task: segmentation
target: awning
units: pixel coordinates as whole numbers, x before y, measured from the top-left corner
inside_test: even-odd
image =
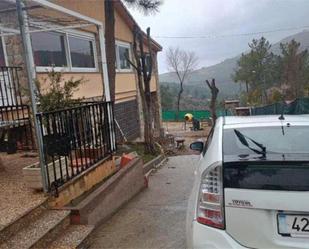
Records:
[[[97,20],[74,11],[68,9],[53,3],[49,1],[43,0],[28,0],[24,2],[24,9],[28,13],[26,14],[28,29],[30,33],[73,29],[81,29],[90,26],[103,26],[103,23]],[[15,0],[0,0],[0,36],[7,36],[19,34],[19,30],[17,18],[13,21],[8,21],[8,17],[16,15],[16,4]]]

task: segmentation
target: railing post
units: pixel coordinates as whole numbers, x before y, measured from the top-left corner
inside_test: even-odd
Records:
[[[43,186],[44,191],[47,192],[48,190],[46,171],[45,164],[45,160],[43,148],[43,140],[41,132],[37,118],[37,111],[36,100],[34,90],[35,92],[35,84],[34,86],[35,78],[35,66],[34,64],[32,50],[30,36],[28,28],[28,25],[25,25],[25,15],[23,11],[24,3],[20,0],[16,0],[17,12],[21,35],[23,46],[24,52],[24,56],[27,72],[28,82],[30,93],[31,103],[33,115],[33,120],[35,128],[35,135],[36,135],[39,152],[41,170]]]
[[[112,108],[113,102],[108,102],[106,103],[107,105],[108,119],[109,129],[108,129],[110,137],[110,142],[111,148],[109,149],[114,152],[116,148],[116,142],[115,131],[113,127],[113,118],[114,120],[113,113],[113,106]]]
[[[104,86],[103,84],[104,90],[105,100],[106,102],[108,115],[109,133],[110,137],[111,149],[113,152],[116,148],[116,143],[114,130],[112,128],[112,120],[111,120],[113,116],[112,110],[112,106],[110,90],[107,66],[106,57],[105,45],[104,30],[102,24],[101,26],[97,26],[99,35],[100,47],[102,66],[103,80]]]

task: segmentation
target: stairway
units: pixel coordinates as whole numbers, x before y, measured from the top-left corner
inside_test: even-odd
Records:
[[[48,249],[74,249],[76,248],[81,249],[85,249],[89,247],[87,240],[88,235],[91,233],[94,227],[93,226],[85,225],[70,225],[66,231],[56,240],[51,243],[47,248]]]
[[[36,207],[24,216],[14,222],[0,231],[0,249],[27,249],[31,248],[35,249],[50,248],[60,249],[86,248],[86,239],[92,230],[93,226],[71,225],[70,222],[70,211],[66,210],[55,210],[47,209],[43,204]]]

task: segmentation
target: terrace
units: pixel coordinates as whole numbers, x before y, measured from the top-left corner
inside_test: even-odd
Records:
[[[37,206],[45,202],[49,196],[57,196],[61,188],[83,175],[83,173],[105,161],[110,159],[116,148],[113,111],[113,104],[110,100],[105,54],[103,23],[44,0],[20,1],[5,0],[0,2],[0,127],[0,156],[1,160],[0,169],[1,202],[0,207],[0,230],[10,225]],[[104,96],[98,102],[82,102],[71,108],[66,108],[50,112],[37,112],[40,103],[36,100],[35,90],[36,92],[35,82],[37,78],[29,34],[39,32],[48,32],[56,30],[80,29],[87,28],[91,29],[99,43],[98,55],[100,62],[98,69],[104,80]],[[5,39],[11,49],[5,57],[3,49]],[[24,52],[16,56],[16,50]]]
[[[18,76],[21,68],[7,67],[1,67],[0,82],[0,118],[1,146],[0,185],[2,190],[0,194],[1,201],[0,208],[0,228],[9,224],[28,210],[47,199],[43,193],[39,191],[44,188],[41,176],[41,166],[33,135],[33,121],[30,114],[30,106],[24,103],[21,94]],[[85,102],[79,104],[75,107],[51,112],[43,112],[36,115],[43,140],[43,168],[46,173],[47,192],[54,195],[58,194],[58,188],[101,161],[109,157],[115,150],[111,144],[111,135],[114,131],[114,124],[112,116],[108,112],[108,108],[112,109],[112,102]]]

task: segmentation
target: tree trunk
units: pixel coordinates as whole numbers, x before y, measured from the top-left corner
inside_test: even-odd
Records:
[[[153,135],[151,121],[151,106],[149,106],[149,102],[147,102],[147,98],[144,89],[143,85],[142,74],[138,75],[138,85],[140,93],[142,105],[143,114],[144,126],[144,150],[146,154],[155,154],[156,151],[155,151]]]
[[[144,125],[144,150],[146,154],[155,154],[156,150],[155,149],[153,134],[152,123],[151,95],[150,85],[152,69],[151,67],[147,73],[147,69],[145,59],[145,55],[143,45],[143,38],[141,32],[138,27],[134,28],[133,52],[135,59],[136,66],[133,62],[129,60],[129,62],[135,69],[137,74],[138,86],[140,94],[142,105]],[[149,51],[151,51],[150,42],[150,30],[147,29],[148,47]]]
[[[0,172],[3,171],[5,171],[4,165],[1,157],[0,158]]]
[[[113,0],[104,0],[105,12],[105,37],[106,57],[108,74],[110,89],[111,101],[115,102],[115,65],[116,61],[115,42],[115,24],[114,7],[115,1]]]
[[[267,91],[265,88],[264,90],[265,104],[268,104],[268,100]]]
[[[212,97],[211,99],[210,110],[211,108],[212,122],[214,126],[215,123],[217,118],[216,111],[216,97]]]
[[[183,92],[183,84],[181,81],[180,85],[180,89],[178,93],[177,100],[177,109],[176,120],[179,121],[180,104],[180,102],[181,96]]]
[[[212,120],[212,124],[214,127],[217,118],[216,111],[216,102],[217,96],[219,92],[219,90],[216,86],[215,83],[215,79],[212,79],[211,85],[207,79],[206,82],[211,91],[211,101],[210,105]]]

